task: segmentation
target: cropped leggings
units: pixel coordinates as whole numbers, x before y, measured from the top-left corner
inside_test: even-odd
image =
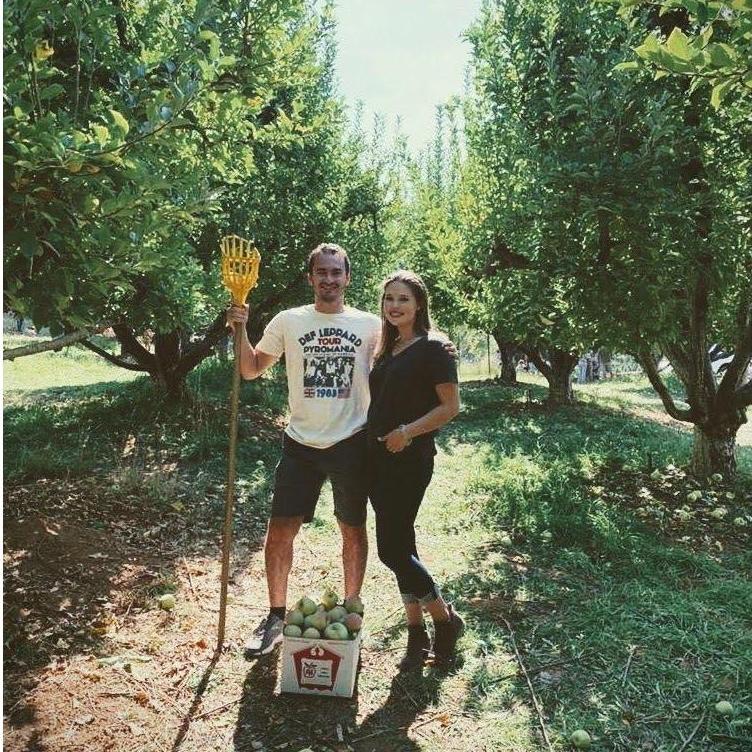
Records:
[[[416,548],[414,523],[421,503],[432,476],[434,463],[432,456],[370,458],[370,498],[375,512],[378,554],[381,561],[394,572],[404,603],[433,602],[439,595],[439,591],[427,570],[420,560]]]

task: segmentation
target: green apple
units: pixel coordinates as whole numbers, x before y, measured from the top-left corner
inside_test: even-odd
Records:
[[[303,633],[300,626],[293,624],[289,624],[284,627],[283,632],[285,636],[292,637],[301,637]]]
[[[286,618],[286,623],[289,625],[294,625],[299,627],[303,627],[305,616],[298,608],[288,611]]]
[[[591,745],[591,737],[585,730],[579,729],[571,733],[570,741],[575,748],[579,749],[588,749]]]
[[[328,612],[328,617],[330,622],[343,622],[347,616],[348,612],[343,606],[336,606]]]
[[[345,609],[350,613],[357,613],[363,616],[364,610],[364,606],[362,601],[359,596],[354,596],[347,599],[344,604]]]
[[[733,521],[733,525],[740,527],[744,527],[747,525],[747,521],[742,517],[736,517]]]
[[[724,507],[716,507],[709,515],[715,519],[722,520],[728,514],[728,510]]]
[[[659,480],[662,478],[662,474],[660,470],[656,468],[650,475],[651,479],[655,480]]]
[[[711,480],[716,483],[719,483],[723,481],[723,475],[719,473],[715,473],[711,475]]]
[[[337,593],[331,588],[327,588],[322,595],[320,600],[321,604],[325,607],[325,610],[329,611],[335,607],[339,601],[339,597]]]
[[[302,612],[304,616],[310,615],[316,612],[317,606],[315,602],[311,599],[306,596],[300,599],[296,605],[296,608]]]
[[[702,497],[702,491],[696,490],[688,493],[686,499],[690,502],[694,502],[699,501]]]
[[[302,633],[302,637],[308,639],[320,639],[321,635],[319,631],[313,627],[309,627]]]
[[[306,627],[312,627],[322,632],[327,626],[327,621],[326,612],[318,611],[313,614],[305,617],[304,623]]]
[[[348,630],[344,624],[337,622],[333,622],[326,627],[324,634],[325,639],[336,640],[347,640],[349,636]]]
[[[727,701],[723,700],[715,704],[715,710],[721,715],[726,716],[733,715],[734,709],[731,703]]]
[[[162,595],[158,599],[158,604],[160,608],[164,610],[169,611],[173,610],[176,604],[176,599],[174,595],[170,593]]]

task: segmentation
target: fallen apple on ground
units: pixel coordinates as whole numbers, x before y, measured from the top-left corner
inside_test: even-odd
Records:
[[[734,711],[733,707],[731,703],[727,701],[720,701],[715,705],[715,709],[720,715],[727,716],[732,715]]]
[[[164,610],[169,611],[173,610],[176,604],[176,599],[174,595],[170,593],[162,595],[158,599],[158,603],[160,608]]]
[[[579,729],[574,731],[570,737],[570,741],[575,748],[579,749],[588,749],[591,744],[591,737],[585,730]]]

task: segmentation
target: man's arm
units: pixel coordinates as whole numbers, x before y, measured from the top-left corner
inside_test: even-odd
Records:
[[[234,332],[236,326],[242,326],[242,334],[240,344],[240,353],[235,355],[240,358],[240,370],[242,378],[248,380],[255,379],[273,365],[279,358],[275,356],[254,348],[251,344],[247,334],[246,325],[248,318],[248,305],[241,307],[233,305],[227,310],[227,325]]]

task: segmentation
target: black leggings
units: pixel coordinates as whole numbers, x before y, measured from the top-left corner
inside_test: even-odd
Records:
[[[416,548],[414,523],[426,489],[432,477],[434,463],[433,456],[417,456],[413,457],[373,459],[370,468],[370,499],[375,511],[378,554],[380,559],[396,576],[399,588],[405,602],[427,602],[435,600],[439,594],[434,582],[424,565],[420,561]]]

